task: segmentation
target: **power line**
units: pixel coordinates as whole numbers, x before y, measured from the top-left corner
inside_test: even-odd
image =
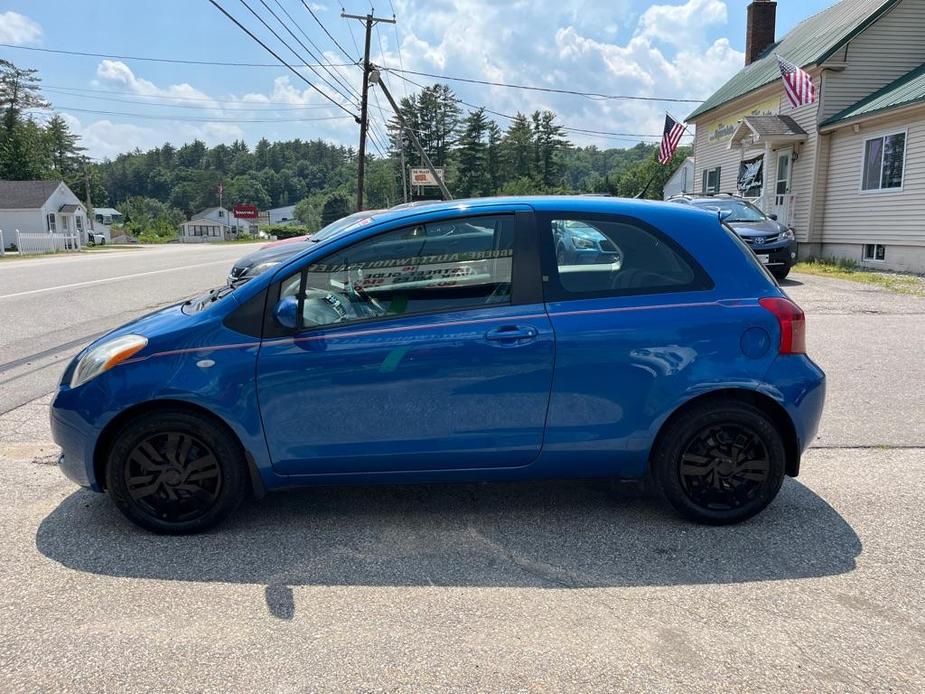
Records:
[[[271,48],[260,39],[223,8],[216,0],[209,0],[219,11],[246,33],[285,66],[295,75],[323,97],[352,117],[356,120],[356,115],[329,96],[306,78],[291,65],[283,59]]]
[[[301,0],[302,3],[313,18],[341,52],[349,60],[353,61],[352,64],[356,64],[360,61],[353,59],[351,55],[347,52],[317,16],[310,6],[305,0]]]
[[[597,131],[561,126],[566,131],[598,136],[607,139],[620,140],[634,142],[639,141],[639,138],[649,138],[660,139],[662,135],[643,135],[627,133],[618,133],[606,131]],[[482,109],[487,113],[501,117],[510,120],[515,120],[517,116],[510,115],[468,102],[454,96],[453,100],[470,108],[478,109]],[[421,89],[425,89],[426,87],[396,72],[396,76],[404,80]]]
[[[158,120],[216,123],[277,123],[300,122],[309,122],[343,120],[348,116],[329,116],[306,118],[280,119],[244,119],[200,118],[181,116],[132,113],[89,109],[77,107],[59,105],[52,109],[58,111],[72,111],[96,114]],[[352,113],[348,117],[353,118]]]
[[[572,95],[601,100],[627,100],[683,103],[702,103],[703,99],[687,99],[664,97],[653,97],[622,95],[614,95],[591,92],[584,92],[573,90],[498,82],[463,77],[442,75],[411,70],[392,68],[382,68],[389,71],[407,73],[437,79],[508,88],[542,92]]]
[[[264,20],[262,16],[258,13],[244,0],[239,0],[241,4],[295,56],[297,60],[303,60],[296,50],[284,39]],[[350,97],[343,94],[337,87],[333,85],[322,75],[314,68],[309,68],[316,76],[336,93],[345,98],[350,102]],[[266,3],[265,0],[259,0],[279,22],[279,19]],[[283,24],[284,28],[295,37],[285,24]],[[214,3],[214,0],[209,1]]]
[[[130,99],[122,99],[114,97],[97,96],[89,94],[77,93],[64,88],[56,88],[44,87],[42,91],[61,94],[77,98],[149,106],[203,110],[218,110],[238,112],[263,112],[298,111],[324,109],[331,109],[330,105],[320,104],[301,106],[276,107],[268,108],[252,108],[247,106],[247,102],[229,102],[215,101],[215,105],[176,103],[169,103],[150,101],[141,101]],[[224,106],[220,104],[234,104],[233,107]]]
[[[198,65],[232,67],[279,68],[280,63],[263,63],[195,60],[124,55],[78,51],[22,46],[4,43],[0,43],[0,47],[53,54],[135,61],[191,65]],[[295,67],[320,67],[325,64],[321,63],[315,65],[308,63],[296,63]],[[331,67],[344,67],[356,64],[354,62],[347,64],[326,64]]]
[[[330,106],[319,104],[293,107],[292,102],[280,101],[268,101],[252,102],[223,100],[206,97],[181,96],[161,94],[142,94],[130,91],[83,88],[54,85],[42,85],[42,91],[77,92],[77,97],[85,93],[112,94],[134,96],[140,98],[165,99],[183,101],[193,101],[235,105],[253,103],[257,105],[275,105],[292,107],[292,110],[301,109],[311,109],[330,108]],[[273,109],[277,110],[288,110],[286,109]]]
[[[275,13],[267,4],[264,0],[260,0],[261,3],[314,60],[321,62],[321,58],[314,54],[289,28]],[[323,56],[323,53],[300,26],[292,17],[279,0],[273,0],[277,5],[312,46]],[[349,100],[356,98],[356,91],[348,84],[347,84],[328,68],[322,65],[322,69],[329,75],[342,87],[347,90],[348,95],[345,97]],[[343,96],[343,92],[339,92]]]

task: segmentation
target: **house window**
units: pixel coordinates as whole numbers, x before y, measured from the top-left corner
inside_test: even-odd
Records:
[[[47,215],[47,231],[53,234],[56,230],[56,215],[52,213]]]
[[[715,168],[703,171],[702,184],[702,193],[718,193],[720,190],[720,181],[721,167],[715,167]]]
[[[77,231],[82,233],[83,231],[83,221],[81,216],[77,215],[76,217],[75,215],[75,221],[76,229]]]
[[[223,218],[224,216],[224,211],[222,210],[218,210],[218,216],[219,218]]]
[[[885,246],[881,244],[865,244],[863,251],[863,259],[866,261],[885,261]]]
[[[873,190],[896,189],[902,188],[906,133],[903,132],[865,140],[863,167],[862,190],[868,191]]]

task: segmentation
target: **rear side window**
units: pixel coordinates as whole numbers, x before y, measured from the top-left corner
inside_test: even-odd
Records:
[[[549,219],[549,228],[555,251],[555,277],[548,277],[547,293],[558,299],[686,291],[711,288],[712,283],[696,262],[678,245],[656,230],[635,220],[621,219],[570,217],[561,216]]]
[[[281,296],[294,295],[300,299],[302,328],[426,312],[445,311],[496,304],[510,303],[514,237],[514,215],[497,215],[421,224],[392,231],[358,243],[307,266],[303,272],[281,283]]]

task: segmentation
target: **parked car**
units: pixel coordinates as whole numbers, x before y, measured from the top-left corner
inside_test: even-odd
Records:
[[[381,210],[364,210],[347,216],[335,221],[313,234],[297,236],[272,242],[264,245],[258,250],[236,261],[230,271],[226,280],[228,285],[241,284],[280,264],[287,259],[300,252],[305,250],[305,244],[323,239],[326,235],[336,233],[343,229],[362,223],[367,223]]]
[[[583,222],[572,220],[557,220],[553,227],[553,235],[556,251],[556,257],[560,266],[582,264],[613,263],[619,264],[621,260],[619,250],[612,241],[592,225]]]
[[[766,265],[771,273],[779,280],[786,278],[797,259],[797,246],[793,230],[777,221],[777,215],[767,215],[747,200],[727,194],[720,194],[713,196],[681,195],[671,198],[671,201],[687,204],[706,209],[720,210],[724,215],[724,220],[753,250],[761,262]]]
[[[67,366],[51,408],[53,436],[62,449],[60,468],[75,483],[109,495],[125,516],[146,529],[167,533],[201,532],[231,513],[247,495],[305,485],[487,481],[565,478],[652,478],[675,509],[694,521],[715,524],[739,522],[759,512],[776,496],[785,475],[797,476],[802,452],[815,436],[824,400],[825,375],[805,353],[805,318],[743,242],[711,212],[673,204],[589,197],[539,197],[472,200],[380,213],[368,223],[340,228],[242,285],[226,287],[128,323],[92,343]],[[555,229],[565,226],[604,236],[618,251],[621,263],[573,263],[554,254]]]

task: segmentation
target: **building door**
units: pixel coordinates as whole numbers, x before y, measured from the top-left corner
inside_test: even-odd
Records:
[[[775,174],[773,194],[770,212],[777,215],[778,221],[785,225],[789,224],[789,215],[792,168],[791,162],[793,153],[792,146],[775,151],[775,158],[776,165],[774,170]]]

